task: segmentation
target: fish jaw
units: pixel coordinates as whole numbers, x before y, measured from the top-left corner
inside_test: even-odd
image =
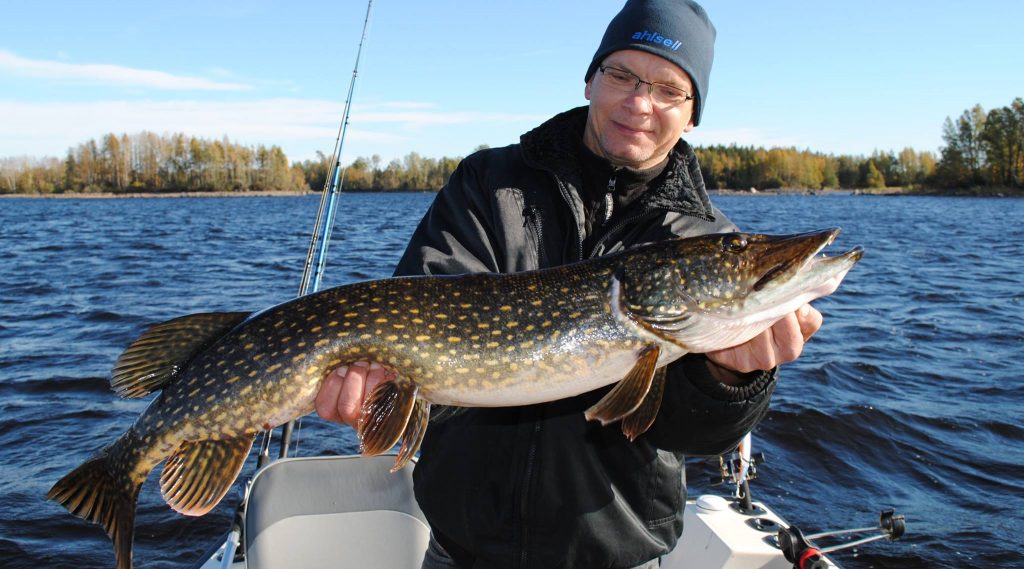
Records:
[[[769,239],[771,244],[756,252],[757,260],[765,259],[756,270],[736,271],[731,278],[704,284],[703,289],[684,293],[691,299],[691,308],[678,319],[647,323],[650,327],[667,336],[691,352],[703,353],[725,349],[742,344],[763,332],[784,317],[810,302],[835,292],[847,273],[862,258],[863,250],[858,247],[835,257],[819,256],[820,251],[833,242],[840,230],[831,230],[792,236],[750,236],[758,240]]]
[[[834,292],[854,263],[850,262],[846,267],[823,276],[817,284],[794,295],[780,298],[778,303],[763,305],[758,310],[732,313],[714,312],[693,316],[685,329],[677,332],[674,336],[696,353],[704,353],[721,350],[740,345],[759,335],[787,315],[794,312],[805,304]]]
[[[824,235],[828,237],[803,258],[785,259],[759,278],[740,302],[722,305],[721,309],[709,311],[709,316],[741,322],[776,321],[807,303],[835,292],[846,275],[863,256],[863,249],[858,247],[837,256],[830,257],[817,254],[833,242],[839,230],[835,229],[813,235]]]

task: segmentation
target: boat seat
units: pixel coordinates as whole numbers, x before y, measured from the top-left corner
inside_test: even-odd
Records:
[[[344,456],[283,459],[270,464],[255,475],[248,493],[244,533],[248,569],[323,568],[333,569],[379,567],[399,569],[420,567],[429,538],[429,527],[413,496],[412,487],[412,463],[396,473],[389,472],[395,458],[391,454],[375,457]]]

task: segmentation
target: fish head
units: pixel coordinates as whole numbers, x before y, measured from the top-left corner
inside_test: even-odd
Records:
[[[840,230],[835,228],[816,232],[787,235],[736,233],[713,234],[673,241],[658,259],[626,269],[622,295],[624,307],[646,327],[692,352],[705,352],[728,348],[745,342],[806,303],[834,292],[846,274],[862,258],[863,250],[858,247],[839,255],[830,257],[817,254],[834,241]]]

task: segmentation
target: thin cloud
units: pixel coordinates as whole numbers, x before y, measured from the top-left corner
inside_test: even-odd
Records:
[[[112,64],[82,64],[24,58],[7,51],[0,51],[0,71],[16,75],[57,80],[83,81],[100,84],[150,88],[160,90],[203,91],[239,91],[252,90],[252,86],[239,83],[214,81],[202,78],[175,75],[161,71],[131,68]]]
[[[799,146],[801,142],[798,138],[791,136],[783,136],[767,133],[757,129],[746,128],[724,129],[705,128],[701,127],[686,134],[685,139],[692,144],[704,146],[719,145],[730,145],[763,147],[767,148],[776,147],[794,147]]]
[[[161,133],[180,132],[194,136],[219,139],[224,136],[245,144],[281,145],[293,160],[312,156],[315,149],[328,150],[336,135],[344,104],[335,101],[280,98],[237,102],[188,100],[160,101],[43,102],[0,101],[0,156],[62,156],[68,148],[110,132],[119,134],[146,131]],[[449,112],[430,110],[431,104],[405,101],[398,103],[379,102],[353,108],[346,140],[354,142],[353,155],[377,153],[390,155],[415,150],[422,152],[440,145],[437,139],[453,133],[446,128],[424,128],[446,125],[456,128],[462,125],[479,126],[482,132],[493,132],[513,124],[517,132],[534,124],[543,117],[525,114],[473,112]]]
[[[533,114],[500,113],[478,112],[367,112],[369,113],[352,114],[352,121],[358,121],[371,124],[383,124],[392,123],[400,125],[406,128],[417,129],[428,127],[480,123],[518,123],[526,121],[536,121],[543,117]]]
[[[365,112],[377,109],[431,109],[436,108],[436,104],[431,102],[411,101],[379,101],[370,103],[357,103],[353,106],[353,110],[363,111]]]

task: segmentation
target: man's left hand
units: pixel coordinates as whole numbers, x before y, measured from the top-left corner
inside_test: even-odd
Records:
[[[823,317],[820,312],[808,304],[781,319],[768,329],[744,344],[723,350],[706,353],[707,359],[723,368],[744,374],[760,370],[769,370],[781,364],[795,360],[799,357],[806,342],[822,325]],[[732,383],[732,381],[723,381],[722,375],[715,373],[716,378],[725,383]]]

